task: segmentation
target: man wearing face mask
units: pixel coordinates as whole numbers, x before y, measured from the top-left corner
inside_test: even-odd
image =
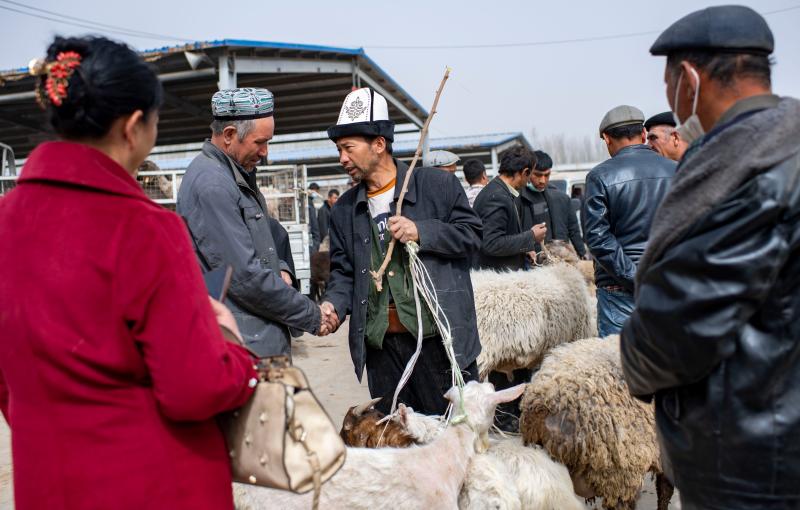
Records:
[[[280,248],[276,244],[265,200],[256,182],[256,166],[266,157],[268,143],[274,134],[273,95],[266,89],[243,88],[218,91],[212,98],[212,137],[204,143],[201,153],[189,165],[178,193],[177,212],[184,217],[192,235],[198,259],[204,272],[229,265],[234,268],[226,304],[231,309],[247,346],[262,356],[291,355],[289,328],[323,335],[330,329],[321,319],[321,309],[294,288],[290,264],[280,258]]]
[[[544,241],[548,242],[554,239],[571,242],[578,256],[582,258],[586,257],[586,249],[582,239],[576,212],[573,208],[571,199],[568,195],[549,183],[553,162],[551,156],[540,150],[535,151],[536,164],[525,187],[519,192],[523,207],[522,216],[523,229],[528,229],[536,225],[544,223],[546,227],[546,235]]]
[[[706,8],[683,17],[661,34],[649,51],[667,57],[665,75],[667,96],[687,138],[693,142],[681,161],[670,191],[655,216],[648,247],[639,264],[636,309],[622,332],[621,362],[630,393],[646,402],[656,397],[656,418],[665,472],[680,491],[683,509],[714,508],[758,509],[800,507],[800,341],[800,182],[800,100],[771,94],[770,56],[774,45],[772,32],[763,17],[748,7],[727,6]]]
[[[644,116],[638,108],[623,105],[610,110],[601,121],[599,131],[607,146],[611,158],[593,168],[586,177],[586,197],[583,203],[581,217],[586,244],[595,260],[595,282],[597,286],[597,320],[598,332],[601,337],[618,333],[633,309],[634,278],[639,260],[645,249],[653,216],[656,208],[666,194],[676,166],[675,162],[661,156],[645,144]]]
[[[645,122],[644,126],[647,131],[647,140],[649,145],[661,155],[675,161],[680,161],[689,144],[683,139],[676,128],[677,124],[675,120],[672,112],[664,112],[651,117]]]

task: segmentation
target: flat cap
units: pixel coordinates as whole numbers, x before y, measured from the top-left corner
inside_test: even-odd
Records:
[[[423,166],[428,167],[438,167],[451,165],[457,163],[460,159],[457,155],[451,152],[442,150],[438,150],[436,151],[430,151],[427,157],[423,161]]]
[[[599,128],[600,137],[602,138],[603,133],[609,129],[621,126],[633,124],[642,124],[645,118],[641,110],[635,107],[627,105],[621,105],[612,109],[606,113],[601,122]]]
[[[273,95],[269,90],[261,88],[238,88],[217,91],[212,97],[211,104],[213,118],[217,120],[245,120],[273,116],[274,100]]]
[[[645,129],[650,129],[654,126],[661,125],[668,125],[676,128],[676,124],[674,116],[672,112],[668,111],[653,116],[646,120],[644,124]]]
[[[671,25],[660,35],[650,49],[651,55],[668,55],[677,51],[701,50],[714,52],[743,53],[770,55],[774,49],[774,40],[773,35],[766,21],[759,13],[748,7],[735,5],[711,7],[688,14]]]

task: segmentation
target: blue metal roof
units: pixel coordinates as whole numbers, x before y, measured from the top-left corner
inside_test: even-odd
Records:
[[[151,49],[143,50],[139,53],[148,54],[162,52],[179,51],[195,49],[198,50],[203,48],[233,46],[292,50],[303,51],[327,52],[361,56],[366,56],[363,48],[349,48],[292,43],[288,43],[235,39],[226,39],[221,40],[203,41],[197,41],[181,45],[167,46]]]

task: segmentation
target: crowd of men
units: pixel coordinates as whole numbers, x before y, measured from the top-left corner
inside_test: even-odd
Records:
[[[446,151],[433,151],[402,190],[408,166],[393,156],[394,129],[384,97],[369,88],[354,90],[344,100],[337,123],[327,131],[353,184],[344,194],[332,189],[320,210],[311,205],[313,250],[328,242],[331,268],[327,289],[318,305],[298,292],[291,264],[281,254],[281,235],[254,180],[254,167],[266,154],[274,129],[272,94],[263,89],[226,90],[214,94],[212,136],[186,173],[178,199],[178,212],[187,219],[204,271],[229,263],[235,270],[228,301],[247,344],[262,355],[290,353],[290,336],[304,331],[325,336],[349,318],[349,345],[358,379],[366,366],[370,392],[385,413],[406,365],[422,337],[421,356],[399,399],[422,413],[440,414],[447,405],[442,396],[451,383],[451,366],[441,342],[436,312],[449,318],[457,362],[466,379],[477,377],[476,359],[480,351],[470,271],[477,268],[501,271],[531,270],[544,243],[556,239],[570,242],[579,256],[594,260],[599,334],[621,333],[622,365],[631,394],[648,402],[654,398],[665,471],[680,490],[684,508],[762,508],[764,504],[800,501],[796,488],[800,475],[800,391],[800,299],[798,295],[800,236],[800,102],[771,94],[770,57],[775,42],[763,17],[747,7],[723,6],[691,13],[666,29],[649,51],[666,57],[667,98],[672,111],[646,118],[639,109],[625,104],[609,110],[597,129],[611,156],[588,173],[579,222],[570,197],[548,184],[553,163],[547,154],[517,146],[501,154],[497,176],[490,180],[480,160],[463,162],[466,191],[454,173],[460,158]],[[413,241],[438,293],[440,310],[415,305],[409,255],[402,246]],[[513,405],[500,426],[515,429]],[[396,241],[380,281],[373,279]],[[524,383],[532,374],[524,369],[513,376]],[[490,379],[501,387],[511,384],[493,374]],[[406,192],[401,215],[396,214],[401,192]],[[311,197],[320,199],[318,186],[310,188]]]

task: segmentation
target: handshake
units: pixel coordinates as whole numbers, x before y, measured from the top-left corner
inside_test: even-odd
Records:
[[[321,318],[320,325],[317,336],[325,336],[336,331],[340,325],[340,319],[333,305],[330,302],[326,301],[319,305]]]

